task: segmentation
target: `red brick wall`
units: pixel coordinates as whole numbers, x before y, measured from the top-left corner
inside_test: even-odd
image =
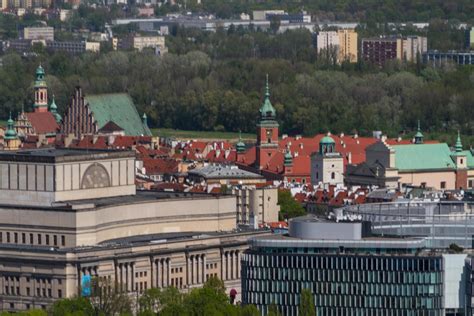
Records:
[[[457,170],[456,173],[456,188],[454,189],[466,189],[467,187],[467,170]]]

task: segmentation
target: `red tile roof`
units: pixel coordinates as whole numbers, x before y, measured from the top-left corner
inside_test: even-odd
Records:
[[[56,133],[59,129],[59,127],[54,116],[51,112],[32,112],[30,113],[25,113],[27,118],[34,130],[36,134],[41,134]]]
[[[159,158],[153,159],[149,158],[146,158],[142,159],[146,174],[149,175],[166,174],[179,172],[178,171],[179,162],[173,159],[163,159]]]

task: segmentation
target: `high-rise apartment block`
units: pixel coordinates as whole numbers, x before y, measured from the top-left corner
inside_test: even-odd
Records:
[[[425,53],[427,50],[427,37],[409,36],[404,38],[396,37],[390,37],[370,38],[362,40],[362,55],[363,59],[379,66],[383,65],[390,60],[403,60],[413,62],[417,61],[417,55]]]
[[[357,62],[358,51],[357,36],[357,32],[352,29],[342,29],[335,31],[322,31],[318,33],[317,38],[317,52],[321,54],[321,51],[326,50],[330,52],[334,49],[337,54],[337,59],[338,63],[345,61],[353,62]]]

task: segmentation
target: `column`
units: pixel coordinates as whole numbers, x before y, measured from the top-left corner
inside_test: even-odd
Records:
[[[227,254],[227,259],[226,257],[228,271],[227,276],[229,281],[230,280],[232,279],[233,272],[232,265],[232,253],[230,250]]]
[[[240,279],[240,253],[237,249],[237,251],[235,251],[235,261],[236,259],[235,266],[235,277],[236,279]]]
[[[135,272],[134,263],[130,263],[131,279],[130,291],[131,290],[133,293],[135,290]]]
[[[129,286],[129,274],[128,263],[126,263],[124,264],[125,276],[125,282],[124,286],[125,292],[128,292]]]
[[[154,278],[155,274],[154,269],[154,262],[153,257],[150,257],[150,288],[153,288],[154,286]]]
[[[201,284],[202,282],[202,259],[201,255],[198,255],[197,258],[197,284]]]
[[[206,257],[204,253],[202,256],[202,276],[203,274],[202,279],[204,284],[207,281],[206,276],[207,269],[206,268]]]
[[[118,283],[119,283],[120,292],[123,292],[123,265],[121,262],[119,265],[119,279]]]
[[[163,277],[162,279],[161,263],[161,259],[157,259],[156,261],[157,269],[157,273],[156,277],[157,281],[157,287],[163,288],[162,283]]]
[[[225,253],[222,249],[221,251],[221,280],[225,281],[226,279],[226,272],[227,274],[225,258]]]
[[[170,265],[171,265],[170,263],[171,259],[169,258],[167,259],[166,260],[166,265],[167,269],[166,274],[167,274],[166,283],[167,286],[170,286]]]
[[[198,280],[197,277],[198,273],[196,265],[197,261],[197,256],[195,255],[194,254],[192,263],[193,269],[193,284],[197,284],[198,283],[197,280]]]
[[[189,287],[190,281],[190,259],[191,259],[188,253],[186,255],[186,281],[185,283],[186,287]]]

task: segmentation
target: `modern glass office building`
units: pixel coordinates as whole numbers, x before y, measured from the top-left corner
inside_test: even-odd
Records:
[[[317,316],[372,315],[390,315],[394,316],[417,315],[443,315],[443,255],[428,252],[424,249],[425,243],[423,238],[378,238],[370,235],[370,229],[366,229],[363,222],[341,222],[321,221],[313,217],[303,217],[291,220],[289,236],[275,236],[251,239],[249,250],[244,254],[242,262],[242,294],[243,304],[255,304],[264,316],[272,302],[278,306],[283,315],[297,315],[301,290],[305,288],[312,292]]]

